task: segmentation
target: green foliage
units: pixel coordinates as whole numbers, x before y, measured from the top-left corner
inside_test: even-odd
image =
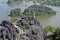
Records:
[[[28,1],[28,2],[33,0],[25,0],[23,1]]]
[[[45,4],[57,6],[60,6],[60,0],[49,0],[45,2]]]
[[[30,28],[27,24],[24,29],[30,29]]]
[[[10,4],[13,5],[18,4],[22,2],[22,0],[10,0],[12,1],[8,0],[7,3],[9,6]]]
[[[19,16],[13,16],[12,15],[11,20],[14,21],[19,18],[21,17]]]
[[[48,33],[49,32],[54,34],[47,35],[47,39],[48,38],[52,40],[60,40],[60,28],[55,27],[51,26],[48,26],[44,27],[44,30]]]
[[[26,9],[25,10],[23,14],[28,14],[26,15],[32,16],[35,11],[35,15],[36,17],[39,16],[45,16],[54,15],[55,14],[55,10],[54,12],[51,8],[44,6],[32,5],[34,6],[29,7]]]
[[[52,32],[53,33],[57,32],[58,29],[55,27],[49,26],[47,26],[43,29],[47,32]]]
[[[1,37],[0,40],[3,40]]]

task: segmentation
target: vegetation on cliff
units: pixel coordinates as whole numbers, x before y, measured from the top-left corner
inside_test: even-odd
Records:
[[[60,28],[51,26],[47,26],[45,27],[44,28],[45,32],[47,33],[46,38],[48,39],[49,38],[51,40],[60,40]]]
[[[32,1],[37,2],[41,4],[44,4],[56,6],[60,6],[60,0],[34,0]],[[28,0],[31,1],[33,0]]]
[[[21,12],[19,8],[13,9],[10,11],[10,16],[14,18],[13,19],[17,18],[18,16],[18,18],[24,16],[31,16],[29,17],[34,16],[36,17],[41,16],[46,16],[55,15],[55,10],[54,12],[51,8],[44,6],[33,5],[29,7],[24,10],[24,12]]]
[[[15,4],[20,3],[24,0],[8,0],[7,3],[10,4]]]
[[[55,15],[55,10],[54,12],[51,8],[44,6],[33,5],[31,6],[26,9],[25,10],[23,13],[23,15],[36,17],[36,18],[44,16],[50,16]]]
[[[41,25],[40,24],[35,18],[31,17],[21,17],[21,19],[18,19],[14,22],[9,21],[5,20],[1,22],[0,26],[3,27],[5,27],[1,29],[0,32],[0,38],[3,38],[3,40],[8,39],[9,40],[44,40],[44,32]],[[19,39],[18,38],[19,36]]]
[[[16,9],[12,9],[10,12],[10,15],[7,16],[10,16],[12,21],[21,17],[22,17],[22,14],[20,8],[14,8]]]
[[[48,0],[43,4],[46,4],[56,6],[60,6],[60,0]]]

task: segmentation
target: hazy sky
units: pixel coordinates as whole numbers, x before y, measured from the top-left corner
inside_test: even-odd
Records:
[[[9,0],[0,0],[0,2],[7,2]]]

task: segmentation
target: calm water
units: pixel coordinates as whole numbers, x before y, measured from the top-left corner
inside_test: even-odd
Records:
[[[24,2],[24,0],[21,4],[13,5],[9,5],[5,2],[7,2],[7,0],[0,0],[0,22],[3,20],[10,20],[10,16],[9,18],[8,16],[10,13],[9,14],[10,10],[17,8],[20,8],[22,12],[23,11],[25,11],[23,10],[29,6],[33,5],[35,3],[31,2]],[[41,25],[46,26],[46,25],[50,25],[58,27],[60,27],[60,7],[50,6],[44,5],[51,8],[55,11],[56,11],[56,15],[54,16],[47,17],[43,17],[39,20],[41,24]],[[24,6],[27,5],[27,7]]]

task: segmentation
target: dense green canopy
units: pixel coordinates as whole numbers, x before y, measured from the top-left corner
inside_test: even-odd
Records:
[[[35,11],[35,16],[45,16],[55,14],[55,13],[51,8],[44,6],[33,5],[31,6],[26,9],[25,10],[23,14],[27,15],[32,16]]]
[[[45,4],[57,6],[60,6],[60,0],[34,0],[41,4]],[[30,0],[28,1],[33,1],[31,0]]]
[[[44,27],[45,32],[50,35],[47,35],[47,39],[48,38],[51,40],[60,40],[60,28],[55,27],[51,26],[48,26]],[[49,32],[50,32],[50,33],[49,34]],[[51,33],[52,33],[52,34],[51,35]]]

